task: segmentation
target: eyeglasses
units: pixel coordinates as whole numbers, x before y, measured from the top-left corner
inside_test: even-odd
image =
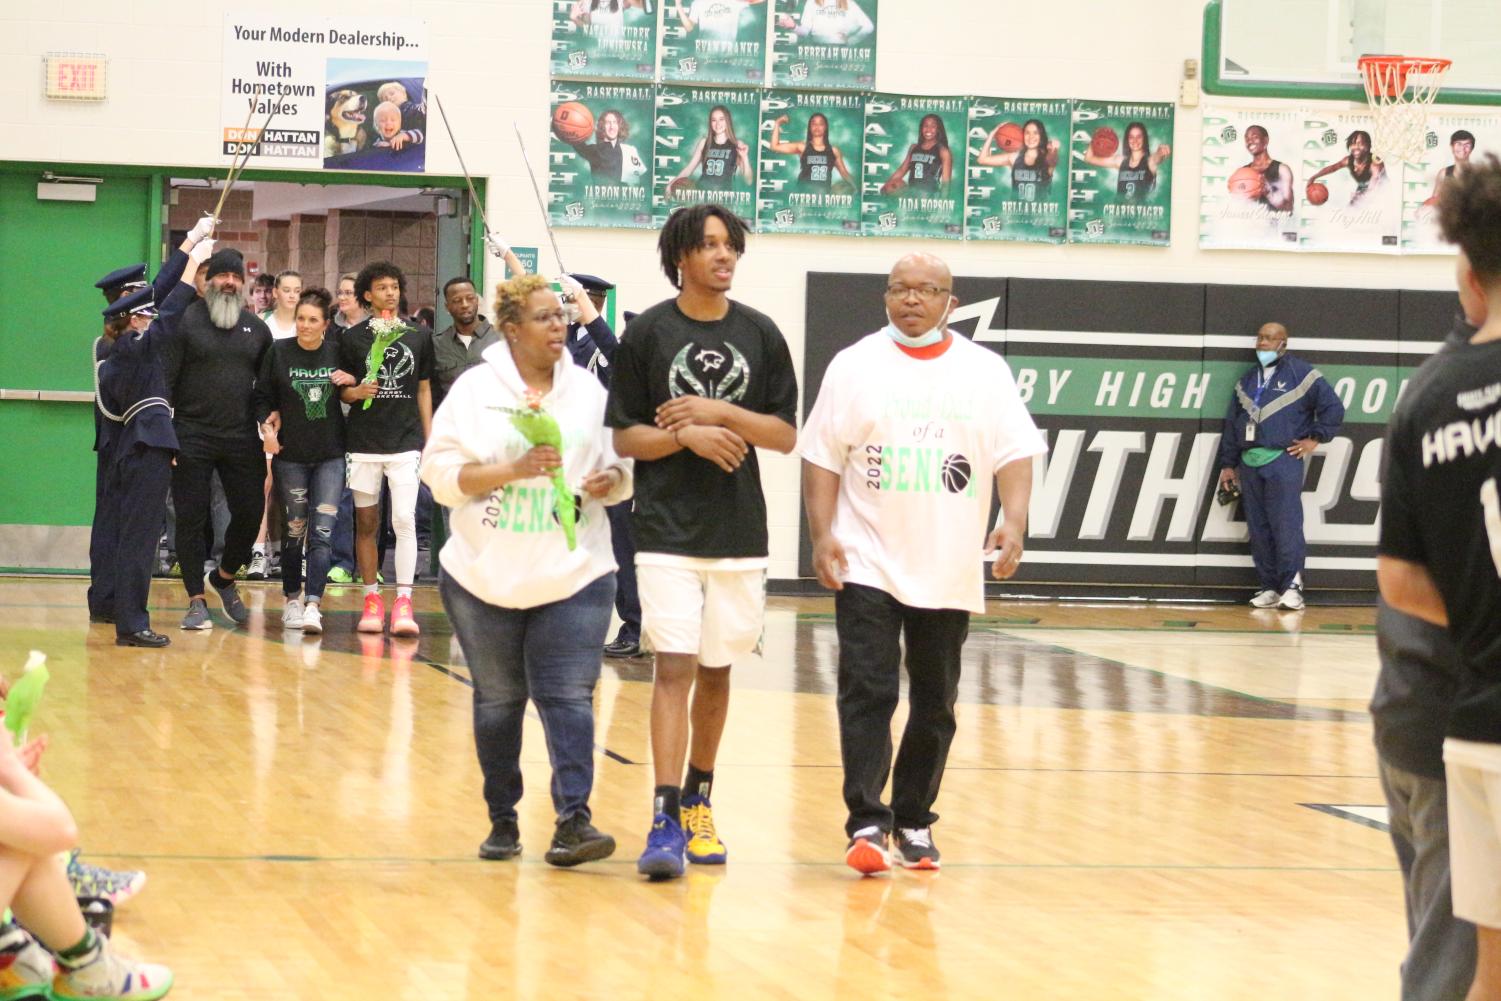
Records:
[[[913,286],[894,283],[887,286],[885,293],[887,297],[904,300],[911,294],[915,294],[923,301],[934,301],[942,296],[950,293],[951,289],[933,285]]]
[[[353,296],[354,294],[352,290],[340,290],[336,292],[336,298],[348,298]]]
[[[541,323],[558,322],[566,325],[567,321],[567,315],[562,309],[558,310],[537,313],[532,315],[530,319],[534,322]]]

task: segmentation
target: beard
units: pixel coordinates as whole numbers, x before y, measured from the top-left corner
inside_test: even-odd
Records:
[[[211,322],[219,329],[226,330],[233,328],[238,321],[243,307],[242,296],[236,291],[217,289],[211,285],[205,288],[204,296]]]

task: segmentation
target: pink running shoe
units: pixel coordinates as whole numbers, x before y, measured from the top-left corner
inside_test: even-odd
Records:
[[[420,633],[420,629],[415,619],[412,606],[411,598],[406,596],[399,596],[393,606],[391,622],[391,635],[402,637],[417,637]]]
[[[363,612],[357,626],[357,631],[364,633],[380,633],[384,631],[385,625],[385,606],[382,598],[378,593],[366,594],[363,608]]]

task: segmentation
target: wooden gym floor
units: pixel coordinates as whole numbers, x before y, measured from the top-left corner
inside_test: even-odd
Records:
[[[330,589],[323,638],[281,633],[277,583],[243,587],[254,612],[248,628],[187,635],[176,628],[186,600],[176,582],[157,581],[152,594],[155,625],[174,639],[164,652],[116,648],[111,626],[89,626],[77,579],[0,579],[0,668],[13,675],[31,647],[47,651],[53,676],[36,727],[52,735],[42,774],[74,808],[88,860],[148,871],[148,887],[115,916],[121,948],[174,967],[177,999],[984,998],[1172,1001],[1392,997],[1405,940],[1399,872],[1374,806],[1381,804],[1366,706],[1376,670],[1371,609],[1311,609],[1300,615],[1222,606],[996,603],[970,633],[957,736],[939,804],[943,871],[863,880],[844,866],[830,600],[771,599],[764,657],[736,667],[734,698],[717,774],[716,816],[731,862],[667,884],[644,884],[633,870],[649,822],[648,661],[606,661],[598,695],[595,822],[621,843],[614,859],[566,872],[541,862],[552,825],[545,744],[534,717],[526,734],[521,860],[481,863],[474,851],[488,830],[473,747],[468,677],[433,588],[419,589],[420,643],[355,635],[357,588]]]

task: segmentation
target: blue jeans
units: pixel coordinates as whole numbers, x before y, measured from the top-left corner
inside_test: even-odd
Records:
[[[332,555],[331,541],[344,481],[344,460],[342,456],[317,463],[296,463],[274,456],[272,464],[274,482],[287,526],[281,543],[283,592],[288,596],[295,596],[302,590],[304,541],[307,549],[306,597],[321,599],[326,583]]]
[[[353,576],[356,568],[354,550],[354,505],[352,491],[342,486],[336,522],[332,540],[331,566],[338,566]]]
[[[550,792],[559,822],[575,815],[591,816],[588,805],[593,776],[594,730],[593,694],[601,671],[601,651],[609,625],[615,586],[614,574],[605,574],[566,599],[528,609],[503,608],[478,599],[443,572],[439,585],[441,598],[466,659],[474,684],[473,710],[477,752],[484,780],[484,795],[492,824],[515,823],[524,785],[519,761],[526,704],[530,697],[541,717],[553,772]]]

